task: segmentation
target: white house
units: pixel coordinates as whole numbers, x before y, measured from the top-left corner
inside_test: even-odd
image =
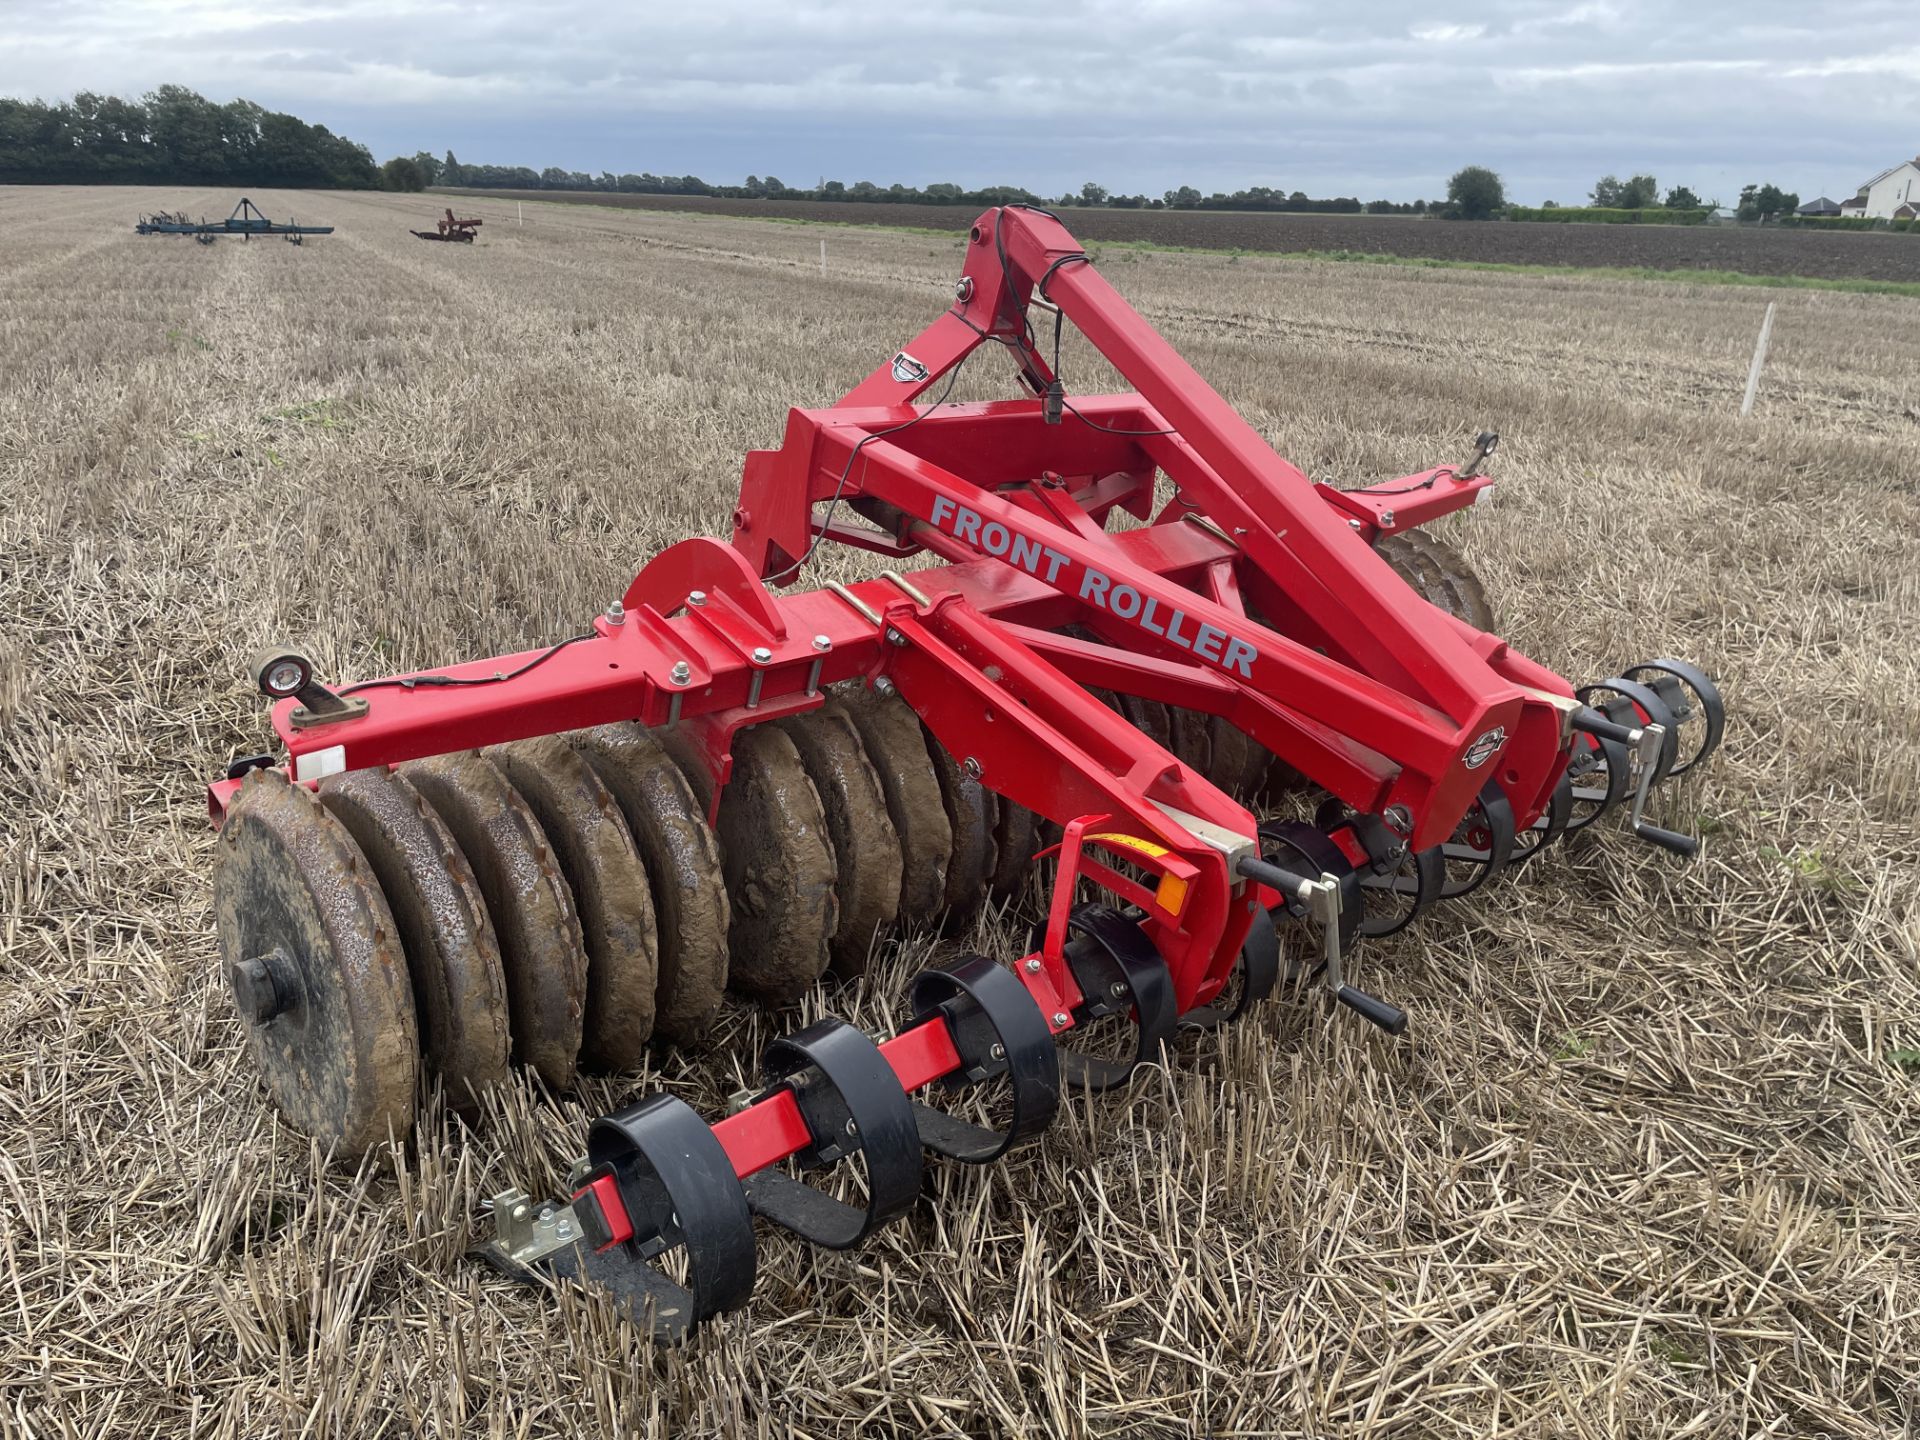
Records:
[[[1875,218],[1893,218],[1896,210],[1910,202],[1920,202],[1920,157],[1883,171],[1861,186],[1857,200],[1842,206],[1843,213],[1864,215]]]

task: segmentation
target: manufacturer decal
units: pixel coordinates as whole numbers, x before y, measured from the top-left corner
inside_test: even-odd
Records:
[[[896,354],[891,363],[891,376],[897,383],[910,384],[926,381],[930,373],[927,366],[902,350]]]
[[[1463,756],[1463,763],[1468,770],[1477,770],[1495,755],[1505,743],[1508,735],[1503,726],[1496,726],[1475,739]]]

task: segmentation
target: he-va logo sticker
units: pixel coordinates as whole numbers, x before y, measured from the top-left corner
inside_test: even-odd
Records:
[[[1505,743],[1507,736],[1504,726],[1496,726],[1475,739],[1463,756],[1463,765],[1470,770],[1478,769],[1494,756]]]
[[[1142,595],[1134,586],[1116,582],[1104,572],[1087,565],[1080,579],[1078,598],[1152,633],[1223,669],[1251,680],[1256,648],[1210,624],[1193,620],[1177,607],[1166,611],[1156,597]],[[935,526],[989,555],[1004,560],[1056,588],[1061,570],[1068,564],[1071,557],[1038,540],[1014,533],[1005,525],[941,495],[934,500],[931,517]]]

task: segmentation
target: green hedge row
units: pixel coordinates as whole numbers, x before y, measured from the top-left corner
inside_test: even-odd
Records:
[[[1644,224],[1697,225],[1705,223],[1711,211],[1705,208],[1689,209],[1669,209],[1662,207],[1631,209],[1592,207],[1510,207],[1504,212],[1509,220],[1528,222],[1593,224]]]
[[[1889,220],[1862,216],[1807,216],[1789,215],[1780,217],[1777,223],[1788,226],[1832,230],[1861,231],[1879,229],[1890,229],[1896,231],[1908,231],[1917,227],[1912,219]]]

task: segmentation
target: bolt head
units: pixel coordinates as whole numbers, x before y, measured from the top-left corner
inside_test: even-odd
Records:
[[[1391,509],[1380,512],[1379,519],[1379,524],[1384,528],[1389,528],[1393,526],[1395,522],[1395,512]]]
[[[845,1132],[849,1137],[857,1136],[858,1132],[858,1127],[857,1123],[853,1118],[849,1118],[846,1123],[845,1128]]]
[[[706,592],[697,589],[689,592],[686,602],[689,607],[699,607],[704,605],[707,600]]]
[[[961,763],[961,767],[968,776],[976,779],[981,775],[983,767],[978,759],[972,756],[966,756]]]
[[[824,634],[816,634],[812,640],[812,645],[815,650],[821,652],[831,651],[832,643],[830,637]]]
[[[1065,1028],[1070,1022],[1070,1018],[1067,1013],[1063,1012],[1055,1012],[1052,1018],[1053,1028]]]
[[[690,682],[691,674],[691,667],[686,661],[678,661],[671,667],[670,678],[675,685],[684,685]]]
[[[1124,982],[1116,981],[1109,986],[1109,992],[1112,997],[1118,999],[1125,998],[1128,993],[1128,987]]]
[[[1006,1049],[1003,1043],[994,1043],[990,1048],[989,1052],[990,1058],[996,1061],[1003,1061],[1006,1057]]]
[[[905,634],[893,628],[889,628],[886,633],[886,638],[891,645],[903,648],[909,643]]]
[[[772,651],[768,647],[760,646],[753,649],[751,653],[752,660],[757,664],[764,665],[770,663],[773,657]]]
[[[623,604],[619,601],[615,601],[606,608],[605,617],[610,625],[619,625],[624,623],[625,613]]]
[[[229,979],[237,1009],[244,1018],[254,1023],[265,1024],[289,1008],[291,998],[283,988],[274,972],[275,968],[268,957],[251,957],[238,962],[230,968]]]
[[[888,698],[894,695],[896,688],[891,680],[885,676],[878,676],[873,682],[872,689],[883,698]]]
[[[1030,958],[1024,962],[1024,969],[1029,973],[1039,973],[1042,968],[1042,962],[1037,958]]]

